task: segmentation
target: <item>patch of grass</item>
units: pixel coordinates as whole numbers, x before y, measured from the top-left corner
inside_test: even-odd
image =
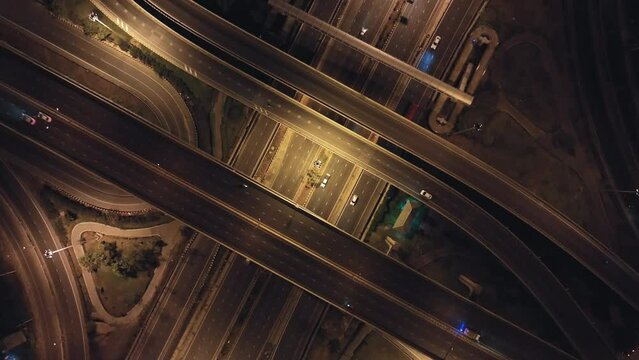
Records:
[[[124,278],[120,277],[106,267],[102,267],[94,274],[97,290],[100,296],[101,301],[107,312],[114,316],[124,316],[140,301],[151,279],[149,275],[144,273],[135,278]]]
[[[152,68],[158,75],[171,83],[181,95],[187,104],[196,122],[196,126],[200,129],[198,133],[200,137],[199,144],[210,144],[210,139],[204,138],[210,135],[208,118],[211,108],[210,100],[216,91],[204,83],[166,61],[159,56],[143,46],[96,9],[89,0],[48,0],[50,9],[59,16],[66,18],[83,27],[85,34],[89,36],[93,36],[100,40],[111,42]],[[108,26],[110,30],[99,24],[89,20],[88,16],[93,10],[97,13],[100,20]],[[210,151],[210,149],[204,148],[204,150]]]
[[[68,244],[70,231],[78,222],[96,222],[120,228],[128,229],[148,227],[166,223],[172,221],[172,218],[158,211],[151,211],[141,214],[135,214],[131,216],[102,211],[86,206],[67,197],[61,193],[47,186],[43,186],[39,194],[41,203],[46,212],[48,217],[52,222],[62,241]]]
[[[124,277],[119,275],[111,268],[107,266],[100,266],[93,275],[96,285],[96,289],[106,310],[113,316],[123,316],[135,306],[141,299],[153,275],[154,270],[144,271],[137,272],[136,277]],[[104,237],[101,241],[111,242],[115,243],[117,248],[121,253],[123,258],[128,258],[133,257],[135,253],[153,248],[154,244],[160,239],[159,237],[133,238]],[[100,251],[100,243],[93,241],[88,241],[83,245],[86,253]]]

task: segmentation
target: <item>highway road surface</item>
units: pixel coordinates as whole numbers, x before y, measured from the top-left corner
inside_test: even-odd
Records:
[[[164,0],[155,0],[152,4],[174,19],[173,26],[182,26],[201,41],[228,52],[239,59],[332,108],[412,154],[459,180],[520,218],[565,251],[602,280],[635,308],[639,310],[639,273],[587,232],[550,205],[505,175],[470,154],[414,123],[332,79],[209,12],[190,1],[171,2]],[[116,12],[119,19],[125,19],[127,27],[138,26],[148,14],[144,14],[132,6],[132,0],[117,2],[113,0],[92,0],[107,13]],[[183,47],[171,47],[164,43],[159,47],[173,58],[182,56]],[[131,19],[133,13],[139,15],[138,21]],[[191,63],[193,59],[180,60]],[[124,6],[129,13],[124,13]]]
[[[476,17],[484,2],[485,1],[467,0],[453,0],[436,30],[433,36],[440,36],[440,41],[434,53],[434,57],[431,65],[429,71],[436,78],[443,78],[460,44],[464,42],[470,25]],[[427,109],[429,101],[434,93],[431,89],[427,87],[415,80],[411,80],[404,92],[403,99],[420,105],[422,109]],[[430,46],[434,38],[425,45]]]
[[[267,281],[249,316],[245,319],[242,331],[238,335],[238,339],[230,339],[234,343],[230,351],[227,355],[229,359],[258,359],[266,357],[266,353],[270,352],[266,344],[270,333],[276,325],[276,321],[286,302],[287,297],[292,290],[292,286],[283,279],[272,275]]]
[[[25,84],[32,93],[50,103],[58,103],[62,112],[76,117],[88,111],[94,115],[82,120],[121,147],[145,157],[148,164],[132,159],[130,153],[125,154],[101,142],[61,120],[49,129],[37,126],[24,128],[26,124],[19,122],[15,126],[80,162],[85,166],[108,173],[110,179],[120,184],[126,184],[130,190],[170,213],[219,240],[229,247],[258,261],[262,265],[330,301],[337,306],[352,313],[426,351],[439,352],[437,345],[446,343],[455,331],[436,320],[428,312],[444,317],[449,325],[466,319],[468,324],[478,324],[494,335],[486,337],[486,344],[495,343],[503,353],[515,352],[522,358],[543,354],[549,358],[567,358],[566,354],[454,294],[439,287],[425,278],[378,253],[371,251],[358,241],[327,226],[279,199],[272,202],[268,191],[252,185],[247,188],[242,185],[243,180],[202,153],[172,141],[144,124],[125,119],[112,109],[86,99],[86,95],[60,85],[58,81],[38,79],[38,71],[31,69],[31,82]],[[305,235],[297,240],[300,248],[276,239],[274,234],[264,231],[269,228],[276,229],[291,239],[301,233]],[[478,352],[473,356],[486,357],[487,349],[476,344],[465,344],[469,351]],[[323,265],[315,255],[309,257],[308,252],[321,255],[321,260],[339,264],[337,269]],[[230,202],[242,207],[241,213],[222,204]],[[249,216],[259,221],[231,217],[229,211],[236,216]],[[344,298],[351,300],[353,308],[345,308]],[[19,70],[19,64],[13,63],[11,68]],[[422,331],[429,334],[428,339],[422,337]],[[415,334],[413,325],[422,329]],[[138,138],[144,138],[147,142],[139,143]],[[387,312],[393,311],[392,322]],[[224,203],[206,194],[213,194]],[[228,219],[213,222],[207,219]],[[3,73],[4,81],[11,77]],[[396,294],[390,298],[382,294]],[[164,175],[157,179],[156,172]],[[344,284],[337,287],[328,284]]]
[[[268,151],[267,146],[270,142],[278,126],[276,122],[265,116],[259,116],[250,130],[248,135],[241,145],[236,158],[231,164],[235,169],[252,178],[263,156],[264,152]]]
[[[136,32],[133,25],[124,26],[132,33],[143,37],[150,49],[170,49],[159,51],[173,61],[178,57],[192,65],[187,67],[199,78],[217,87],[234,87],[231,93],[239,99],[246,99],[241,93],[252,94],[250,102],[264,103],[261,110],[279,121],[292,120],[285,124],[306,136],[313,137],[317,143],[334,151],[344,158],[360,166],[417,198],[421,189],[428,189],[435,197],[428,205],[456,224],[496,255],[522,282],[542,304],[577,349],[584,349],[588,346],[606,348],[597,331],[580,309],[572,297],[536,256],[506,228],[476,205],[422,171],[329,120],[309,111],[286,97],[275,95],[264,86],[260,87],[253,81],[240,75],[232,77],[228,67],[214,70],[214,58],[203,53],[190,43],[158,24],[152,19],[142,20],[150,16],[135,5],[119,2],[113,4],[113,10],[96,1],[112,17],[114,10],[120,17],[115,20],[122,25],[124,19],[131,19],[127,23],[153,30],[143,32],[147,37]],[[584,332],[591,334],[584,338]],[[592,340],[583,342],[586,337]]]
[[[274,352],[272,359],[277,360],[304,359],[308,346],[313,339],[320,321],[323,317],[324,312],[328,305],[319,299],[305,292],[300,298],[288,323],[279,345]]]
[[[9,6],[0,6],[0,21],[3,25],[3,40],[19,48],[24,39],[19,33],[26,36],[69,59],[87,70],[115,83],[141,100],[153,112],[154,118],[147,119],[190,143],[196,144],[197,139],[194,121],[184,101],[179,94],[167,81],[162,79],[148,66],[122,52],[84,35],[81,29],[72,26],[55,18],[44,6],[34,1],[19,1]]]
[[[27,302],[24,307],[30,310],[33,326],[28,326],[35,336],[31,341],[36,356],[47,354],[53,359],[63,359],[68,352],[67,346],[62,339],[63,326],[61,316],[63,309],[58,309],[58,303],[53,295],[53,290],[42,265],[43,259],[39,251],[39,247],[35,247],[31,239],[13,210],[13,206],[2,191],[0,191],[0,238],[3,243],[2,249],[5,256],[12,258],[12,262],[16,264],[16,273],[25,290]],[[7,169],[5,164],[1,164],[3,169]],[[54,343],[60,344],[55,348]],[[45,299],[39,302],[38,299]]]
[[[44,336],[43,340],[45,348],[36,348],[36,354],[57,359],[89,359],[89,352],[84,304],[81,293],[72,270],[70,261],[66,253],[59,253],[50,260],[43,258],[44,249],[56,249],[62,247],[42,208],[37,203],[37,197],[26,185],[6,164],[0,163],[0,197],[4,205],[0,207],[2,222],[0,228],[0,233],[6,239],[11,238],[17,247],[16,261],[26,267],[30,282],[24,285],[33,292],[29,294],[34,300],[35,305],[34,312],[36,333]]]
[[[35,174],[46,183],[82,203],[104,209],[130,213],[145,212],[151,209],[150,205],[115,185],[98,176],[94,173],[42,149],[30,142],[17,139],[11,145],[3,144],[0,148],[0,154],[13,162]]]
[[[165,287],[156,303],[143,323],[137,336],[127,355],[127,359],[146,359],[151,360],[170,359],[184,328],[188,322],[195,302],[199,299],[199,293],[204,283],[212,271],[217,269],[228,253],[227,251],[214,241],[202,235],[198,234],[185,250],[178,263],[173,265],[173,270]]]

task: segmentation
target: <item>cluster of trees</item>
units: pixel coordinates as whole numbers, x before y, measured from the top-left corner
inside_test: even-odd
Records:
[[[188,100],[193,98],[193,94],[191,90],[181,77],[175,74],[175,72],[159,60],[158,56],[149,50],[141,46],[131,46],[127,41],[126,45],[120,44],[117,45],[124,50],[129,52],[134,58],[138,59],[155,70],[157,74],[171,83],[182,96]]]
[[[311,169],[307,171],[306,178],[306,183],[307,187],[316,187],[320,184],[321,180],[322,180],[321,175],[318,171],[314,169]]]
[[[159,266],[159,261],[162,249],[167,244],[160,240],[156,240],[150,247],[135,247],[132,251],[125,254],[118,248],[116,242],[101,241],[96,249],[85,254],[79,261],[81,265],[91,272],[97,272],[103,266],[109,268],[118,276],[129,278],[135,278],[139,272],[145,271],[150,272]]]

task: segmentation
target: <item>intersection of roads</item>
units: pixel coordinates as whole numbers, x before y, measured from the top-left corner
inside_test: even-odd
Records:
[[[427,109],[433,90],[387,66],[372,62],[356,50],[301,24],[290,54],[316,53],[308,48],[325,49],[321,56],[303,58],[316,69],[240,29],[192,1],[139,0],[91,0],[100,11],[137,40],[169,62],[256,111],[236,152],[226,164],[194,147],[197,136],[190,113],[177,94],[146,73],[113,53],[101,53],[100,44],[68,29],[46,32],[47,14],[37,26],[30,25],[26,11],[1,5],[0,20],[3,24],[0,87],[1,98],[25,108],[46,111],[55,119],[51,126],[3,120],[0,126],[1,151],[18,159],[27,148],[26,163],[38,163],[38,151],[52,159],[40,171],[57,179],[66,192],[106,209],[123,197],[122,211],[136,211],[154,206],[197,230],[167,279],[167,290],[161,293],[129,352],[130,359],[189,358],[292,358],[304,355],[305,315],[320,319],[326,308],[317,297],[436,358],[461,359],[603,359],[612,357],[612,350],[567,290],[535,254],[506,226],[456,188],[421,168],[419,162],[396,155],[374,141],[384,139],[443,171],[524,221],[595,274],[636,309],[639,305],[638,274],[596,239],[547,204],[499,172],[393,111],[411,102]],[[566,336],[576,353],[559,348],[362,243],[366,223],[389,185],[417,198],[455,224],[490,251],[526,286]],[[400,60],[414,65],[436,29],[442,40],[432,74],[441,78],[484,2],[453,0],[449,1],[397,2],[370,1],[379,12],[367,12],[359,1],[314,3],[308,12],[357,37],[359,27],[370,29],[361,38]],[[117,83],[149,105],[155,119],[142,119],[29,55],[21,35],[37,41]],[[56,280],[69,302],[50,305],[62,311],[42,326],[62,351],[55,358],[88,358],[84,309],[66,256],[45,266],[67,275]],[[5,216],[3,226],[14,233],[51,228],[16,199],[30,195],[0,193],[13,206],[0,211],[22,211],[31,223],[18,226]],[[327,160],[320,168],[330,185],[305,193],[302,189],[307,168],[322,154]],[[255,180],[268,154],[279,151],[282,164],[267,187]],[[252,292],[259,298],[242,321],[265,326],[237,326],[240,310]],[[457,335],[460,322],[482,330],[481,343]],[[83,182],[62,180],[73,167],[98,174]],[[0,189],[22,187],[5,167]],[[410,26],[389,27],[387,21],[398,13],[411,19]],[[274,139],[284,135],[288,140],[286,149],[277,149]],[[96,196],[104,180],[117,186]],[[356,207],[347,205],[353,194],[361,197]],[[425,189],[434,196],[430,202],[419,195]],[[272,86],[273,78],[285,86]]]

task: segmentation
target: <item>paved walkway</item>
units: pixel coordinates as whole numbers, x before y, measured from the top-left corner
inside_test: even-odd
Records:
[[[104,235],[129,238],[134,238],[158,236],[167,244],[162,251],[162,256],[165,260],[179,239],[181,223],[177,221],[151,227],[139,229],[122,229],[95,222],[85,222],[77,224],[71,231],[71,241],[74,253],[77,259],[81,258],[84,254],[84,248],[80,243],[81,237],[84,232],[90,231],[100,233]],[[129,324],[137,320],[146,306],[153,298],[158,288],[158,286],[166,270],[167,265],[167,261],[161,261],[160,265],[154,272],[154,274],[141,300],[123,317],[116,317],[108,313],[104,307],[99,296],[92,274],[82,267],[82,275],[89,298],[93,308],[92,318],[97,319],[111,325]]]

